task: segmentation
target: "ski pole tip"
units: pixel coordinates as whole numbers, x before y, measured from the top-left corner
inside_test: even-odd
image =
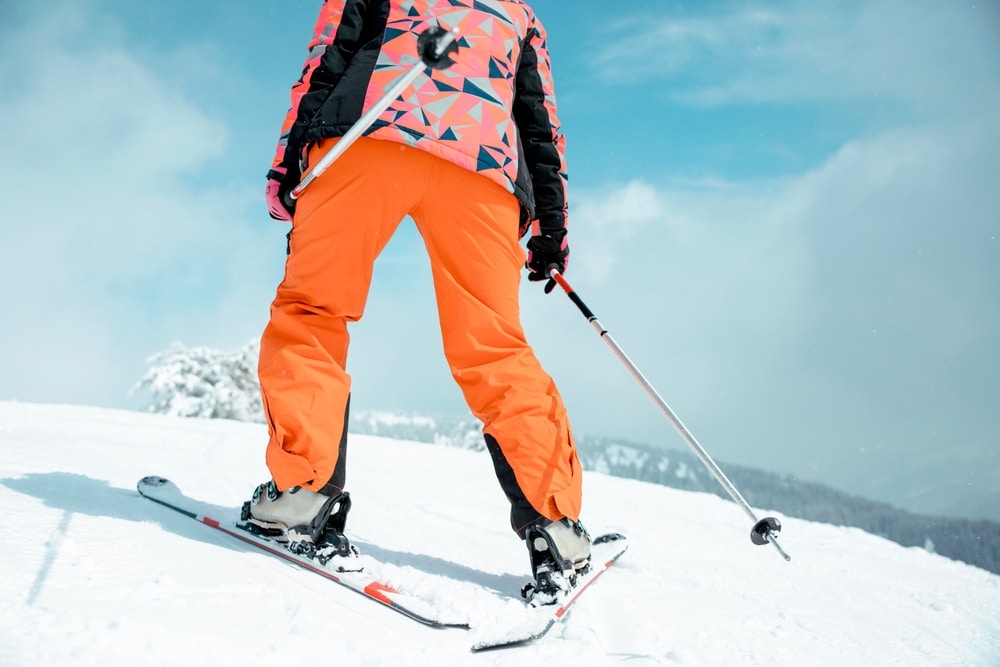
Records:
[[[765,517],[757,522],[754,526],[751,532],[751,541],[756,545],[764,545],[770,543],[786,561],[791,561],[790,556],[783,549],[778,541],[777,536],[781,529],[781,523],[776,517]]]
[[[789,554],[784,550],[778,541],[776,536],[770,533],[767,538],[768,540],[774,547],[786,562],[790,562],[791,558]]]

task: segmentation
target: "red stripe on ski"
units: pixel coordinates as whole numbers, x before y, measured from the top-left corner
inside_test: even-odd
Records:
[[[394,594],[399,592],[389,586],[376,582],[372,582],[364,588],[364,593],[370,597],[383,603],[391,606],[394,602],[382,593],[387,593]]]
[[[603,548],[602,545],[622,540],[621,546],[613,556],[597,563],[604,562],[603,566],[586,575],[584,581],[557,607],[540,607],[535,609],[540,613],[541,624],[531,629],[527,629],[521,634],[509,634],[502,628],[496,638],[480,637],[471,649],[474,652],[516,646],[525,644],[541,638],[556,624],[563,621],[571,607],[588,588],[607,571],[628,548],[624,537],[618,534],[599,535],[593,542],[594,548]]]
[[[579,596],[585,590],[596,581],[603,572],[611,565],[611,561],[605,564],[604,569],[599,572],[582,586],[573,591],[573,595],[566,600],[556,611],[554,615],[557,619],[560,619],[567,613],[568,609]]]

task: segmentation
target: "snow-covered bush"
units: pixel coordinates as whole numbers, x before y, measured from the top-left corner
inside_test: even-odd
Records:
[[[174,416],[228,419],[259,422],[264,421],[257,371],[259,342],[255,340],[237,350],[228,352],[205,347],[189,348],[180,343],[173,343],[168,350],[155,354],[147,360],[148,370],[140,381],[133,387],[132,392],[148,389],[152,394],[152,402],[146,407],[146,411]]]

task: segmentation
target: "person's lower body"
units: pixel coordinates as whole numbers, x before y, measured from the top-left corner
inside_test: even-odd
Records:
[[[334,497],[345,491],[346,445],[351,380],[345,369],[349,340],[348,325],[363,315],[375,260],[405,215],[414,219],[430,258],[445,356],[471,411],[481,422],[500,485],[511,503],[511,527],[530,544],[546,538],[565,563],[585,568],[590,542],[579,523],[583,479],[562,397],[528,345],[520,321],[518,291],[525,256],[518,239],[520,207],[517,199],[487,178],[422,151],[393,142],[362,138],[341,156],[335,166],[314,181],[298,200],[284,276],[271,308],[271,317],[261,339],[259,375],[269,435],[266,459],[277,490]],[[333,144],[332,140],[312,148],[310,159],[313,163]],[[270,501],[267,512],[273,523],[282,501]],[[303,496],[288,496],[300,505]]]

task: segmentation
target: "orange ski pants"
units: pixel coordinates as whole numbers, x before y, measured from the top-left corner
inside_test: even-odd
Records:
[[[375,260],[405,215],[412,217],[429,253],[445,357],[472,413],[482,421],[488,444],[492,437],[507,465],[492,451],[498,474],[509,498],[512,494],[500,471],[512,472],[522,497],[544,518],[580,518],[582,475],[563,402],[552,379],[543,370],[524,336],[519,313],[519,284],[525,256],[519,241],[520,202],[491,180],[425,152],[395,142],[361,138],[305,190],[297,203],[283,281],[279,286],[261,342],[259,376],[269,432],[266,462],[280,490],[299,485],[314,490],[339,491],[344,475],[332,476],[346,453],[347,411],[352,379],[345,371],[349,340],[348,324],[362,318]],[[313,165],[335,142],[327,141],[311,148],[309,160]]]

